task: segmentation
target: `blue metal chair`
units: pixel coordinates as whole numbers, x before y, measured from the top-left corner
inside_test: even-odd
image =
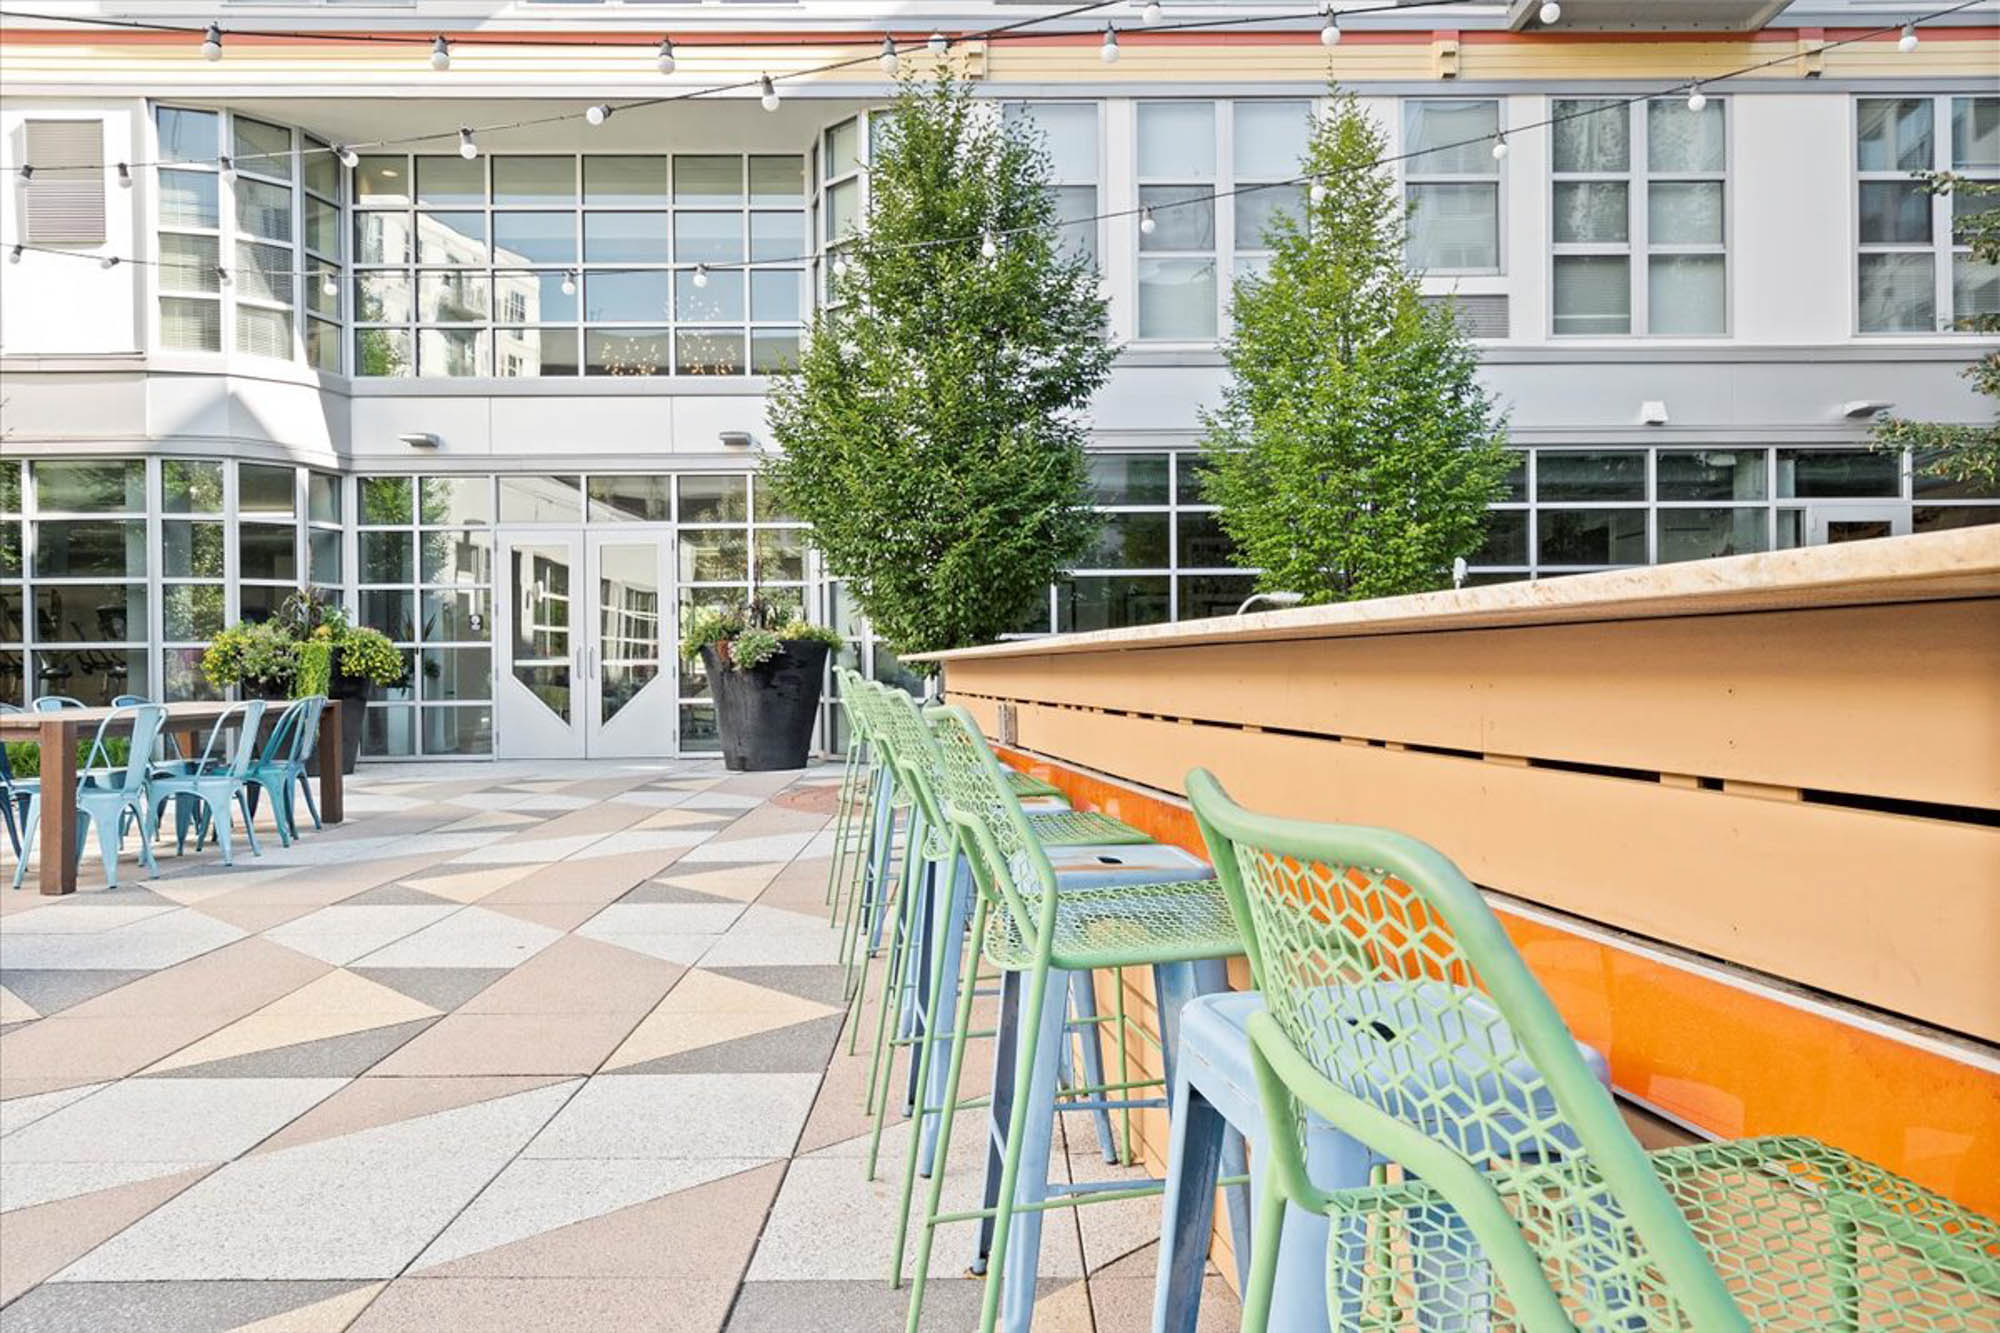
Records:
[[[253,816],[258,806],[260,791],[270,794],[281,845],[288,847],[297,834],[293,788],[295,783],[302,792],[316,830],[323,827],[306,770],[318,743],[320,717],[327,700],[325,695],[314,695],[292,701],[273,728],[260,757],[252,762],[244,778],[250,787],[248,803]],[[339,762],[335,755],[328,762]]]
[[[88,706],[82,701],[71,696],[55,695],[43,695],[34,699],[31,705],[32,711],[39,713],[61,711],[65,709],[82,709]]]
[[[18,777],[13,773],[4,744],[0,744],[0,824],[4,824],[6,835],[13,853],[18,859],[22,854],[21,822],[25,819],[26,809],[33,795],[39,788],[39,778]],[[20,714],[23,710],[14,704],[0,703],[0,713]]]
[[[95,826],[108,886],[116,888],[118,855],[127,816],[135,817],[140,833],[139,858],[150,874],[158,870],[150,845],[154,828],[147,796],[151,754],[165,720],[165,707],[155,704],[113,710],[100,724],[77,781],[78,843],[74,853],[81,860],[87,823]],[[12,881],[15,889],[21,888],[40,816],[41,791],[37,789],[29,803],[26,824],[22,831],[22,852]],[[123,766],[114,766],[108,741],[128,717],[131,723],[130,750]],[[53,849],[45,849],[45,853],[64,854]]]
[[[184,852],[188,830],[199,812],[198,850],[213,827],[219,843],[223,865],[233,865],[231,804],[241,809],[252,855],[262,855],[255,834],[249,797],[248,774],[257,754],[256,739],[267,702],[255,699],[235,704],[215,722],[199,760],[154,767],[149,798],[157,828],[159,813],[170,798],[175,804],[176,854]],[[232,727],[238,734],[233,756],[217,748]]]

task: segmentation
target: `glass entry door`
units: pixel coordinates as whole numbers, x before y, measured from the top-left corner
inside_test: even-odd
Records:
[[[655,756],[674,753],[677,737],[672,537],[666,533],[640,534],[614,531],[591,533],[587,536],[591,594],[585,719],[586,751],[590,756]]]
[[[503,662],[498,675],[495,755],[505,758],[568,758],[673,754],[676,742],[671,534],[621,532],[541,532],[502,535],[499,552],[504,591],[499,629]]]
[[[1911,530],[1911,512],[1907,504],[1891,503],[1878,505],[1858,504],[1815,506],[1807,510],[1808,543],[1813,545],[1853,541],[1908,534]]]

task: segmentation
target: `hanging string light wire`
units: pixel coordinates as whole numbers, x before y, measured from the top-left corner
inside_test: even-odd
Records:
[[[1345,170],[1363,172],[1462,147],[1505,142],[1505,138],[1687,93],[1691,83],[1683,80],[1667,86],[1620,98],[1596,99],[1581,109],[1513,125],[1503,130],[1380,157]],[[1907,23],[1929,23],[1986,1],[1958,0],[1952,4],[1910,20],[1825,41],[1810,49],[1796,50],[1701,79],[1701,86],[1710,87],[1845,47],[1902,32]],[[847,263],[858,253],[887,253],[955,246],[982,247],[990,237],[995,244],[1037,228],[1019,227],[872,246],[863,235],[853,235],[840,242],[840,262]],[[1176,200],[1169,208],[1248,195],[1268,190],[1323,185],[1327,174],[1302,173],[1289,179],[1214,190]],[[121,262],[164,267],[169,261],[98,255],[0,238],[0,248],[11,248],[10,258],[17,262],[20,251],[97,260],[106,268]],[[828,258],[829,251],[815,250],[793,256],[700,265],[703,277],[718,271],[744,271],[764,267],[795,266]],[[1149,219],[1154,207],[1137,205],[1064,220],[1058,225],[1068,227],[1131,218]],[[658,266],[591,265],[592,272],[656,271]],[[322,267],[293,270],[262,270],[270,278],[323,272]],[[426,141],[460,136],[464,129],[423,136]],[[1071,14],[1104,7],[1101,2],[1065,12]],[[1414,7],[1407,3],[1380,7],[1386,9]],[[1428,0],[1432,3],[1455,3],[1459,0]]]

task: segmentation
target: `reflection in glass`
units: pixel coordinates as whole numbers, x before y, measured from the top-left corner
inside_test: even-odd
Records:
[[[359,593],[360,624],[375,629],[398,642],[414,640],[413,594],[404,590],[368,590]]]
[[[145,512],[145,463],[135,460],[105,463],[36,461],[32,465],[38,505],[41,513]]]
[[[1076,632],[1164,622],[1170,618],[1169,578],[1165,575],[1122,575],[1118,576],[1066,578],[1058,581],[1056,626],[1059,632]]]
[[[42,583],[32,589],[37,640],[47,643],[82,643],[121,642],[147,639],[148,594],[144,583],[92,585]]]
[[[805,529],[759,529],[756,534],[756,548],[757,562],[756,579],[759,584],[776,581],[802,581],[806,578],[805,559]]]
[[[491,591],[484,588],[426,589],[422,595],[422,640],[427,643],[452,642],[485,642],[490,636],[491,612]]]
[[[663,204],[667,197],[667,162],[663,156],[615,156],[585,156],[583,163],[585,204],[595,206],[617,206]]]
[[[745,341],[742,334],[683,330],[675,336],[676,359],[675,372],[684,375],[735,375],[745,372]]]
[[[671,518],[671,478],[665,474],[632,476],[614,475],[594,475],[589,478],[587,516],[590,521],[632,521],[665,522]]]
[[[665,329],[643,329],[611,330],[592,329],[587,331],[585,373],[589,375],[625,376],[646,376],[666,374],[669,367],[669,335]]]
[[[747,538],[742,530],[722,529],[718,530],[691,530],[680,532],[678,545],[681,580],[695,582],[740,582],[748,579]]]
[[[407,524],[413,521],[411,478],[391,476],[364,476],[358,479],[361,512],[359,521],[364,524]]]
[[[36,525],[35,569],[41,577],[143,577],[146,572],[145,520],[42,520]]]
[[[165,637],[170,641],[207,640],[220,633],[225,625],[224,587],[218,583],[206,584],[168,584],[163,587],[163,621]]]
[[[503,474],[499,479],[499,520],[503,523],[574,523],[580,519],[582,479],[576,475],[524,476]]]
[[[360,564],[359,578],[362,583],[410,583],[415,573],[412,533],[392,531],[361,531],[357,536]]]
[[[425,531],[420,537],[422,582],[429,584],[491,584],[491,535],[480,530],[456,531]]]
[[[477,756],[490,754],[492,747],[492,711],[490,707],[451,706],[421,708],[423,752],[428,755],[456,755]]]
[[[1658,560],[1662,563],[1750,553],[1766,550],[1768,519],[1764,508],[1726,508],[1664,509],[1659,512]]]
[[[239,576],[246,579],[296,581],[298,572],[295,529],[291,526],[247,522],[240,525],[238,539]]]
[[[680,504],[679,521],[683,523],[742,522],[748,518],[747,484],[744,476],[725,474],[687,474],[679,479]]]
[[[1646,562],[1646,509],[1592,510],[1543,510],[1537,516],[1540,563],[1547,565],[1593,565],[1642,564]]]
[[[79,650],[38,651],[32,654],[33,694],[58,694],[71,696],[90,706],[104,706],[117,696],[130,693],[151,697],[146,649],[108,651],[96,648]]]
[[[1543,501],[1637,501],[1646,499],[1646,455],[1644,451],[1598,451],[1542,450],[1538,458],[1538,498]]]

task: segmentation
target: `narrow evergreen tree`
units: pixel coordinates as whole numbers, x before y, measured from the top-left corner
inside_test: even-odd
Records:
[[[1500,415],[1477,377],[1477,356],[1449,308],[1427,307],[1403,256],[1406,209],[1375,125],[1346,94],[1317,122],[1302,171],[1323,183],[1323,196],[1305,206],[1309,224],[1282,213],[1265,237],[1274,252],[1265,276],[1240,278],[1234,286],[1234,333],[1224,350],[1232,375],[1220,408],[1204,415],[1206,490],[1242,564],[1262,567],[1259,590],[1291,590],[1316,603],[1413,592],[1448,586],[1451,563],[1479,547],[1488,504],[1499,498],[1509,463]]]
[[[933,82],[904,82],[872,154],[867,225],[810,331],[797,374],[778,381],[768,409],[774,437],[784,450],[767,468],[795,510],[813,526],[813,540],[884,639],[900,654],[985,643],[1018,626],[1055,576],[1082,556],[1096,529],[1085,462],[1083,409],[1107,375],[1115,352],[1106,343],[1105,310],[1093,264],[1059,234],[1045,151],[1024,127],[1003,124],[942,70]]]

